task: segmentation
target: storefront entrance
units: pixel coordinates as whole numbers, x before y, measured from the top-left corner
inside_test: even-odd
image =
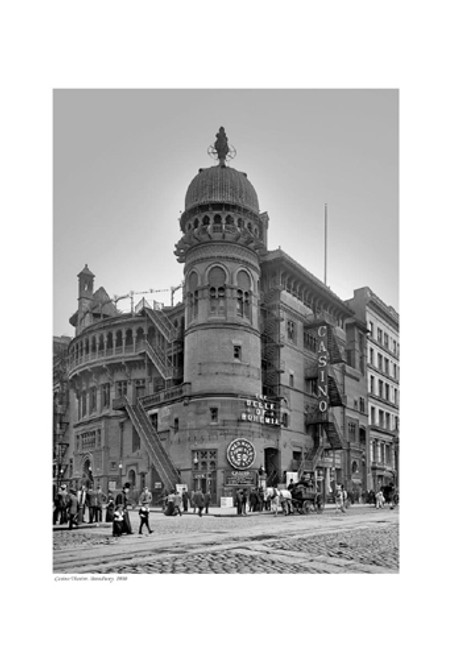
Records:
[[[266,448],[264,451],[265,467],[265,471],[267,475],[267,487],[277,486],[280,481],[280,461],[279,450],[274,448]]]

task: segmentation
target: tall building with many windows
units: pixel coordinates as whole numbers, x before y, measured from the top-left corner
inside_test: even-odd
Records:
[[[393,308],[387,305],[367,287],[354,290],[354,296],[348,303],[358,317],[366,323],[368,334],[367,374],[368,372],[369,462],[368,481],[372,489],[377,490],[381,485],[398,484],[399,456],[399,385],[400,381],[399,358],[400,353],[399,334],[399,315]]]
[[[70,447],[73,481],[85,481],[114,491],[127,480],[136,491],[147,485],[156,496],[178,484],[211,492],[213,502],[233,494],[236,488],[280,483],[292,476],[309,475],[326,497],[339,482],[358,495],[368,487],[368,427],[366,322],[324,284],[282,250],[268,250],[268,213],[260,211],[257,193],[246,174],[227,165],[227,137],[221,128],[214,146],[218,164],[198,171],[186,190],[184,210],[179,220],[181,234],[174,253],[184,268],[183,301],[169,307],[153,308],[143,299],[127,313],[119,313],[104,288],[94,288],[94,275],[87,266],[79,273],[78,309],[70,319],[76,334],[69,347],[68,374],[71,386]]]

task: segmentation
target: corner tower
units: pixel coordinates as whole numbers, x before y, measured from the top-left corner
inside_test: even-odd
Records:
[[[219,162],[215,166],[200,170],[188,187],[185,200],[185,209],[180,219],[180,227],[183,235],[176,246],[175,253],[179,262],[184,263],[186,316],[185,321],[185,381],[190,382],[192,394],[243,396],[254,396],[261,393],[261,346],[259,322],[260,257],[265,253],[266,219],[260,216],[256,191],[245,174],[226,165],[230,150],[224,129],[220,128],[211,151]]]
[[[78,275],[78,305],[77,328],[77,334],[84,328],[91,324],[92,320],[92,307],[94,291],[93,292],[95,275],[90,270],[86,264],[84,268]]]

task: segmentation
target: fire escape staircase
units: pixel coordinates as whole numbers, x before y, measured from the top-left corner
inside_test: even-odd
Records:
[[[314,473],[315,470],[322,456],[324,451],[324,446],[320,445],[315,447],[305,454],[297,472],[298,480],[302,480],[301,479],[304,473]]]
[[[307,425],[316,425],[321,424],[326,434],[330,447],[334,450],[338,450],[343,449],[344,445],[343,435],[332,413],[328,412],[322,413],[317,410],[307,415],[306,422]]]
[[[280,325],[282,318],[280,314],[278,288],[273,288],[263,296],[261,320],[262,350],[262,356],[265,384],[273,390],[274,395],[277,395],[280,382],[280,373],[284,371],[284,365],[280,358],[280,349],[283,343],[280,331]]]
[[[163,338],[165,343],[165,347],[153,346],[146,340],[142,343],[141,351],[145,352],[157,369],[164,380],[168,382],[176,377],[176,370],[169,356],[174,356],[175,349],[175,345],[177,338],[177,330],[173,324],[162,311],[152,309],[148,307],[144,307],[145,312]]]
[[[180,476],[179,472],[173,463],[163,446],[157,431],[152,424],[146,412],[139,399],[133,406],[127,397],[122,397],[120,400],[121,405],[116,404],[116,408],[122,407],[127,413],[149,453],[151,460],[157,471],[162,481],[165,488],[170,491],[175,487],[176,483],[180,482]]]
[[[173,343],[176,338],[176,328],[170,320],[162,311],[153,309],[148,307],[144,307],[146,315],[149,317],[168,343]]]

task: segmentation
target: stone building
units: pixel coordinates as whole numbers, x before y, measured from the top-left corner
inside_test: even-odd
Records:
[[[211,491],[213,502],[233,494],[236,488],[283,482],[288,478],[309,474],[327,496],[338,482],[357,492],[368,487],[366,322],[324,284],[280,249],[268,251],[269,214],[261,212],[256,191],[246,175],[227,165],[227,138],[221,128],[214,147],[219,164],[199,171],[188,186],[175,255],[184,268],[183,302],[156,310],[143,300],[127,313],[119,313],[104,288],[94,289],[94,275],[87,266],[79,273],[78,309],[71,319],[76,334],[69,347],[72,479],[101,484],[104,489],[117,489],[127,480],[137,492],[147,484],[155,496],[177,484]]]
[[[382,485],[398,484],[399,436],[399,384],[400,380],[399,357],[400,353],[399,332],[399,315],[393,308],[387,305],[367,287],[354,290],[354,297],[347,303],[355,312],[357,317],[365,323],[368,329],[367,375],[369,428],[368,457],[368,475],[369,489],[378,490]]]
[[[66,482],[69,477],[70,468],[69,443],[69,422],[70,418],[69,401],[69,386],[67,365],[68,349],[72,338],[65,336],[53,337],[53,448],[53,487],[55,492],[61,483]]]

